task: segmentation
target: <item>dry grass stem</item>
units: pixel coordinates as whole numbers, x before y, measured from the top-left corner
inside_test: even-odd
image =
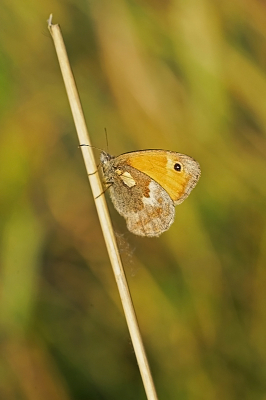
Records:
[[[100,195],[103,191],[98,172],[94,173],[97,169],[92,148],[84,145],[81,149],[89,178],[95,203],[111,263],[117,284],[123,307],[131,338],[139,367],[148,400],[156,400],[157,396],[148,363],[140,333],[133,305],[122,264],[117,245],[111,222],[104,195]],[[65,48],[59,25],[52,25],[52,15],[47,22],[49,30],[53,39],[61,70],[74,120],[80,144],[90,144],[89,137],[78,93]]]

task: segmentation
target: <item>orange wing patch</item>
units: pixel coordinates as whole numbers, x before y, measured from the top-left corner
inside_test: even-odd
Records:
[[[188,195],[196,184],[200,175],[200,169],[198,163],[190,157],[182,154],[168,151],[158,150],[146,150],[144,151],[128,153],[126,160],[127,164],[146,174],[158,183],[162,187],[164,188],[171,198],[176,204],[180,204]],[[181,167],[181,171],[176,171],[174,167],[176,163],[180,163]]]

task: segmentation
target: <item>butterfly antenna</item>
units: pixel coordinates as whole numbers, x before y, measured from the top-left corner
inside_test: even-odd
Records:
[[[109,148],[108,139],[107,130],[108,129],[104,128],[105,132],[106,141],[107,149],[108,154],[109,152]]]
[[[77,147],[80,147],[87,146],[98,150],[102,152],[103,150],[104,152],[104,150],[95,146],[86,144],[81,144]]]

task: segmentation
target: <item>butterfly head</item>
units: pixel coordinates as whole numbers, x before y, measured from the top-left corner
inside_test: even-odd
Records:
[[[107,164],[111,161],[110,160],[114,158],[114,157],[104,151],[102,151],[100,155],[100,161],[102,165],[103,166],[109,165]]]
[[[110,161],[114,159],[115,157],[111,155],[104,151],[102,151],[100,155],[100,160],[101,166],[104,172],[108,170],[111,166]]]

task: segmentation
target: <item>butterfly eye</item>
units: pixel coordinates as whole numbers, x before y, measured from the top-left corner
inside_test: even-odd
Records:
[[[176,171],[180,172],[182,168],[180,163],[175,163],[174,168]]]

